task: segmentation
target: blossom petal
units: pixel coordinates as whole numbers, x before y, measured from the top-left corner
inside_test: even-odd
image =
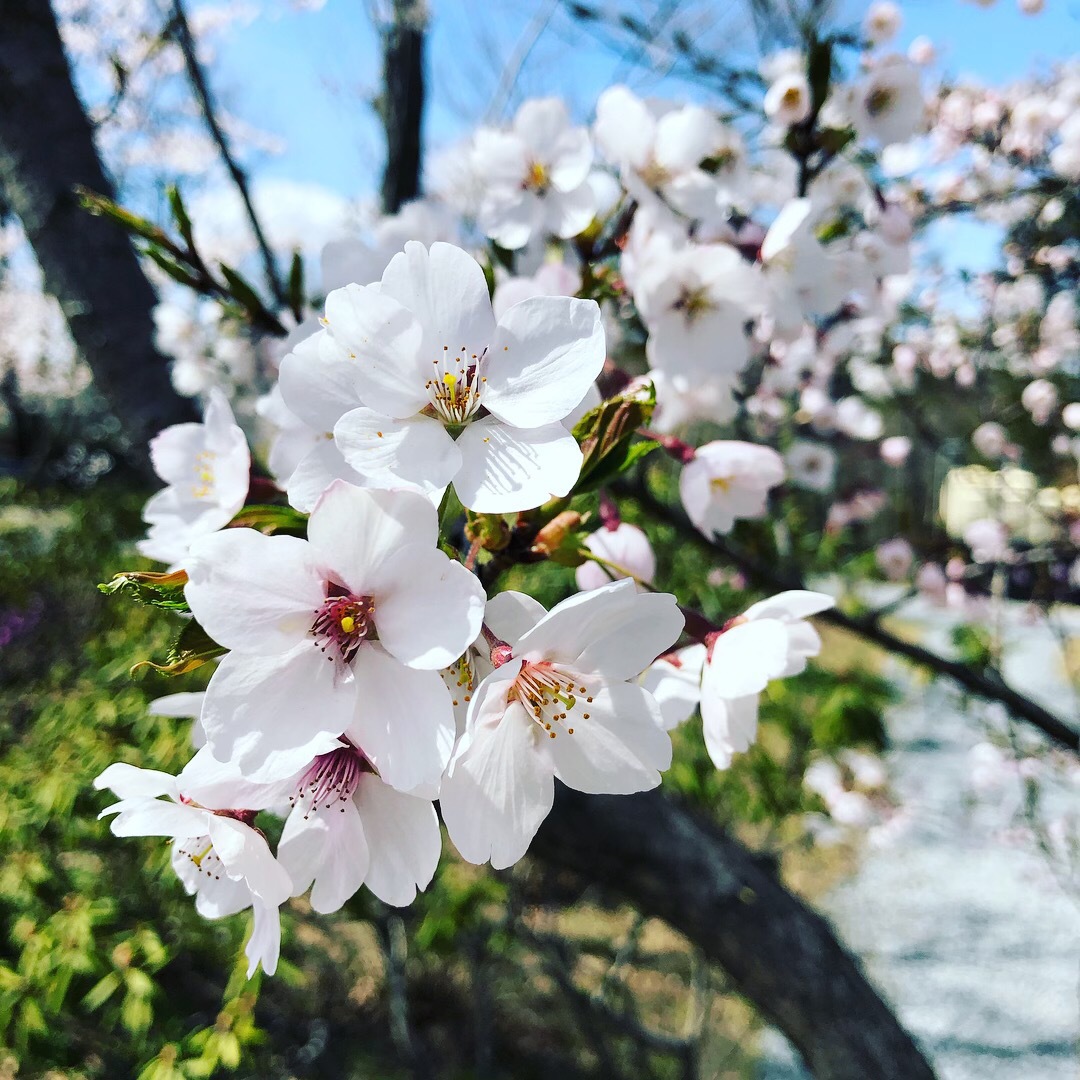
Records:
[[[697,644],[686,648],[671,656],[660,658],[645,671],[640,684],[653,695],[660,709],[663,729],[669,731],[685,722],[697,708],[701,699],[701,678],[706,650],[705,645]]]
[[[252,827],[234,818],[211,814],[209,818],[209,836],[227,874],[234,880],[242,879],[254,895],[266,903],[274,906],[281,905],[292,893],[292,883],[288,873],[271,852],[264,836]]]
[[[478,864],[489,862],[496,869],[506,868],[521,859],[553,803],[554,789],[553,767],[545,749],[537,748],[542,733],[518,702],[511,702],[496,725],[476,724],[472,739],[443,781],[440,800],[443,818],[451,840],[464,860]]]
[[[480,631],[484,615],[485,593],[476,575],[434,547],[411,544],[399,549],[382,568],[383,585],[376,598],[375,622],[381,644],[396,659],[412,667],[430,670],[445,667],[461,656]]]
[[[369,286],[349,285],[328,294],[326,301],[326,316],[329,330],[337,344],[348,351],[350,359],[355,356],[361,372],[363,403],[390,416],[401,418],[415,414],[428,402],[424,384],[428,374],[424,356],[424,330],[415,313],[377,285]]]
[[[598,691],[587,705],[580,700],[568,719],[555,728],[548,749],[555,766],[555,776],[571,788],[588,793],[629,794],[657,787],[661,780],[660,772],[670,767],[672,751],[670,738],[663,728],[659,707],[651,695],[640,686],[626,683],[613,683]],[[584,718],[583,707],[588,710],[588,719]]]
[[[426,416],[414,416],[399,421],[364,407],[346,413],[333,428],[335,442],[347,463],[355,470],[366,486],[390,488],[412,486],[424,491],[433,491],[444,487],[453,480],[461,465],[461,453],[440,421]]]
[[[781,676],[788,663],[788,634],[784,624],[774,619],[768,619],[739,624],[721,634],[716,640],[703,674],[702,691],[703,700],[712,697],[731,699],[744,697],[760,693],[770,680]]]
[[[422,786],[437,785],[450,757],[456,733],[451,697],[438,672],[417,670],[404,666],[378,645],[362,645],[354,661],[356,679],[363,692],[357,700],[355,713],[347,735],[373,763],[385,782],[402,791],[412,791]]]
[[[713,696],[703,697],[701,704],[704,741],[709,754],[717,768],[725,769],[730,766],[734,753],[743,752],[752,745],[756,737],[759,695],[752,694],[744,697],[727,700]]]
[[[294,809],[287,820],[278,847],[278,857],[290,875],[294,895],[299,895],[312,885],[311,904],[315,911],[326,914],[339,910],[361,887],[368,872],[370,861],[370,849],[364,825],[355,802],[348,798],[338,807],[325,811],[321,808],[306,815],[302,808]]]
[[[300,460],[289,476],[286,487],[290,505],[304,513],[310,513],[321,495],[334,480],[340,479],[359,485],[363,479],[345,460],[340,450],[335,443],[331,435],[324,437],[320,436],[311,448]]]
[[[354,796],[368,839],[371,856],[365,884],[383,902],[396,906],[407,906],[432,880],[441,854],[441,832],[432,801],[397,791],[372,774],[364,774]]]
[[[436,242],[429,249],[417,241],[408,241],[403,252],[394,256],[384,272],[381,285],[382,294],[397,300],[416,316],[424,332],[424,359],[429,368],[445,345],[451,353],[465,350],[468,355],[480,355],[491,340],[494,329],[494,322],[486,279],[479,263],[463,250],[451,244]],[[418,385],[422,390],[427,373]],[[377,405],[373,398],[368,404]]]
[[[531,631],[522,637],[514,653],[528,659],[550,658],[582,673],[598,673],[611,680],[626,680],[637,676],[676,641],[683,627],[684,618],[671,594],[640,594],[628,578],[585,593],[579,593],[560,603]]]
[[[184,594],[197,621],[215,641],[227,648],[256,653],[284,653],[307,635],[316,612],[325,600],[324,577],[310,544],[298,538],[287,536],[267,536],[248,528],[236,528],[198,539],[192,546],[187,568],[189,578]]]
[[[336,663],[331,663],[310,638],[283,656],[247,656],[233,652],[222,659],[208,686],[203,716],[209,749],[216,759],[234,761],[252,782],[269,782],[293,775],[317,756],[336,748],[338,737],[348,728],[356,702],[356,686],[351,678],[343,679]]]
[[[282,400],[289,411],[316,433],[329,432],[338,418],[346,412],[364,403],[361,391],[365,383],[364,370],[360,362],[328,340],[328,331],[322,330],[300,344],[281,360],[278,385]]]
[[[413,492],[370,490],[339,481],[331,485],[321,497],[308,522],[308,536],[312,548],[352,591],[361,595],[377,589],[385,579],[383,566],[402,546],[418,544],[435,549],[438,537],[437,512],[428,499]]]
[[[561,420],[575,408],[603,368],[606,353],[605,338],[598,305],[594,301],[565,297],[529,297],[510,308],[501,318],[496,329],[484,375],[482,401],[492,414],[519,428],[535,428]]]
[[[125,800],[102,811],[98,818],[114,812],[118,815],[112,820],[110,827],[113,834],[121,837],[140,836],[189,837],[201,835],[206,829],[207,811],[169,801],[146,798]]]
[[[96,789],[108,788],[120,799],[124,800],[139,797],[153,798],[163,795],[167,795],[175,799],[179,798],[176,777],[171,774],[156,770],[143,769],[120,761],[110,765],[94,779],[93,784]]]
[[[804,590],[789,590],[756,603],[746,610],[745,617],[750,620],[769,618],[790,621],[804,619],[836,606],[834,598],[826,594]]]
[[[511,428],[491,415],[468,426],[456,442],[462,456],[462,467],[454,479],[454,487],[463,505],[479,513],[508,513],[536,508],[553,497],[566,495],[577,481],[583,457],[577,443],[561,424],[554,423],[531,429]]]
[[[506,590],[497,594],[488,601],[484,615],[484,619],[493,633],[502,640],[513,646],[546,615],[547,611],[540,602],[529,595],[510,590]]]
[[[256,901],[252,903],[253,923],[251,935],[245,948],[245,954],[248,958],[247,979],[252,978],[260,963],[266,975],[273,975],[276,971],[280,955],[281,930],[280,925],[280,909],[278,905]]]

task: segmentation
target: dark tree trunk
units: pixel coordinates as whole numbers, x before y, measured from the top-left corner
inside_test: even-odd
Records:
[[[191,407],[175,393],[170,383],[166,359],[154,348],[152,316],[155,296],[127,236],[113,222],[93,217],[81,209],[72,190],[79,184],[112,198],[112,187],[97,156],[90,124],[75,91],[49,0],[0,0],[0,190],[22,223],[42,269],[47,291],[58,299],[79,352],[92,371],[94,380],[142,457],[146,441],[164,426],[191,417]]]
[[[912,1040],[835,937],[827,922],[785,889],[771,870],[719,827],[688,812],[656,791],[636,796],[586,796],[560,787],[555,807],[531,848],[531,853],[555,868],[566,869],[622,895],[644,913],[661,918],[683,934],[729,974],[737,988],[794,1043],[817,1080],[934,1080],[932,1070]]]
[[[383,89],[378,108],[386,134],[387,158],[381,188],[382,210],[388,214],[396,213],[402,205],[418,197],[421,189],[422,126],[425,93],[424,72],[425,7],[421,0],[393,0],[391,21],[383,30]]]

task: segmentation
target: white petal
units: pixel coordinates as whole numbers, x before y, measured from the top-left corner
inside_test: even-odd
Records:
[[[744,614],[750,620],[768,618],[790,621],[807,618],[835,606],[834,598],[826,594],[803,590],[792,590],[781,593],[752,605]]]
[[[183,692],[162,696],[150,702],[147,710],[150,715],[181,718],[199,718],[205,695],[201,690],[197,692]]]
[[[251,782],[269,782],[293,775],[320,754],[331,751],[349,724],[355,707],[356,689],[354,680],[342,681],[337,662],[330,662],[310,638],[283,656],[258,657],[232,653],[222,659],[208,686],[203,718],[210,750],[219,761],[233,760]]]
[[[387,488],[409,486],[428,491],[444,487],[453,480],[461,465],[461,453],[440,421],[426,416],[415,416],[399,421],[364,407],[347,413],[334,427],[334,439],[345,460],[358,474],[366,486]]]
[[[582,183],[578,186],[565,191],[552,190],[544,199],[545,221],[550,232],[557,237],[567,239],[577,236],[589,227],[595,214],[596,200],[592,187],[587,183]]]
[[[278,857],[288,872],[293,883],[293,895],[299,895],[312,885],[311,903],[314,910],[325,914],[337,911],[363,885],[370,863],[370,851],[365,828],[353,799],[346,799],[340,807],[322,808],[305,816],[305,811],[299,807],[293,810],[286,822],[278,848]]]
[[[589,592],[575,595],[560,603],[529,633],[521,639],[515,653],[527,659],[552,659],[582,673],[598,673],[611,680],[633,679],[675,642],[682,630],[684,618],[671,594],[640,594],[631,581],[625,579]]]
[[[331,433],[324,437],[320,437],[298,463],[287,479],[287,492],[290,505],[304,513],[310,513],[322,494],[330,484],[339,479],[356,484],[363,482],[358,473],[347,464]]]
[[[417,413],[428,402],[424,384],[427,377],[424,355],[424,332],[416,314],[378,286],[350,285],[330,293],[326,300],[327,326],[336,343],[356,357],[362,376],[362,403],[388,415],[400,418]]]
[[[709,754],[718,769],[729,768],[734,753],[745,752],[755,740],[757,727],[758,695],[753,694],[745,697],[728,700],[717,697],[703,697],[701,704],[704,741]]]
[[[541,823],[550,811],[554,796],[553,766],[545,751],[537,748],[542,733],[518,702],[510,703],[497,725],[478,725],[467,749],[455,762],[452,770],[444,779],[439,803],[450,838],[464,860],[478,864],[490,861],[495,869],[506,868],[522,858]]]
[[[456,729],[450,695],[438,672],[417,670],[404,666],[376,644],[361,646],[354,662],[356,679],[361,690],[348,734],[375,766],[384,780],[401,791],[412,791],[423,785],[437,785],[452,752]]]
[[[597,101],[595,135],[609,161],[642,169],[651,158],[657,123],[647,105],[625,86],[617,85],[606,89]]]
[[[194,616],[212,638],[226,648],[254,652],[284,653],[306,636],[325,597],[324,576],[309,543],[291,536],[266,536],[252,529],[238,528],[201,538],[193,544],[187,566],[189,578],[184,593]]]
[[[555,728],[555,738],[549,738],[549,752],[554,763],[556,777],[568,786],[587,793],[629,794],[653,788],[661,782],[660,772],[670,767],[672,751],[670,738],[663,728],[659,708],[652,696],[640,686],[624,683],[614,683],[600,689],[589,704],[580,699],[565,721]]]
[[[116,762],[108,767],[94,779],[93,784],[96,789],[110,788],[119,799],[142,797],[154,798],[165,794],[177,800],[179,798],[176,777],[168,773],[156,770],[144,769],[122,762]]]
[[[362,818],[371,853],[365,884],[383,902],[396,906],[405,906],[412,902],[418,889],[423,890],[433,878],[441,852],[441,832],[432,801],[396,791],[373,774],[364,774],[354,796]]]
[[[497,593],[487,604],[484,619],[490,629],[497,637],[513,646],[548,613],[540,602],[528,595],[510,590]]]
[[[430,670],[446,667],[459,657],[479,634],[484,615],[485,593],[476,575],[434,547],[411,544],[397,551],[382,569],[382,582],[376,600],[375,623],[382,646],[401,662],[413,667]]]
[[[234,880],[243,879],[254,895],[267,904],[278,906],[291,896],[292,883],[285,869],[272,854],[263,835],[237,819],[211,814],[209,818],[209,836],[227,874]]]
[[[266,975],[273,975],[276,971],[280,954],[280,942],[281,938],[279,906],[256,901],[252,904],[253,916],[253,925],[250,938],[245,948],[245,954],[250,962],[247,971],[247,978],[252,978],[260,963]]]
[[[508,513],[536,508],[553,497],[567,495],[580,474],[582,455],[577,443],[560,423],[529,429],[511,428],[491,415],[469,425],[456,442],[462,456],[462,466],[454,481],[454,487],[463,505],[479,513]]]
[[[701,678],[706,649],[704,645],[698,644],[682,649],[677,653],[656,661],[642,676],[641,683],[655,698],[660,709],[663,729],[669,731],[685,722],[698,707],[701,697]]]
[[[203,746],[177,777],[178,787],[184,798],[209,809],[218,810],[260,810],[285,803],[295,789],[297,777],[288,777],[274,783],[254,783],[245,778],[237,763],[220,761],[214,757],[208,747]]]
[[[427,249],[420,242],[408,241],[404,250],[392,259],[382,277],[382,294],[394,298],[415,314],[424,330],[425,359],[429,367],[445,346],[453,353],[465,348],[467,353],[480,355],[491,340],[494,324],[487,284],[482,268],[468,253],[453,245],[437,242]]]
[[[117,815],[111,823],[111,830],[115,836],[159,836],[184,838],[200,835],[206,830],[207,812],[194,807],[163,800],[145,799],[129,799],[101,811],[100,817],[117,811]]]
[[[788,634],[784,624],[776,620],[768,619],[737,625],[721,634],[714,644],[703,674],[702,689],[703,700],[712,697],[730,699],[759,694],[771,679],[781,676],[788,662]]]
[[[434,547],[438,538],[437,512],[428,499],[413,492],[367,490],[339,481],[328,488],[313,511],[308,523],[308,536],[312,548],[355,594],[365,595],[378,588],[384,580],[383,564],[403,546],[417,544]]]
[[[599,307],[594,301],[563,297],[530,297],[513,306],[500,319],[483,373],[487,381],[483,384],[482,401],[492,414],[517,427],[534,428],[561,420],[574,409],[602,369],[607,351]]]
[[[319,348],[327,336],[327,331],[320,331],[282,359],[279,371],[279,385],[282,399],[288,410],[316,433],[330,431],[337,419],[346,412],[364,403],[362,391],[365,382],[364,371],[358,359],[351,358],[337,348]]]

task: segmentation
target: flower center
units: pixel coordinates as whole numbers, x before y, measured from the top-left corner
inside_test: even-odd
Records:
[[[222,875],[222,865],[221,860],[214,848],[209,835],[205,834],[201,836],[187,839],[178,845],[178,852],[192,862],[198,873],[204,875],[209,879],[218,880]]]
[[[370,596],[345,595],[329,595],[322,607],[317,610],[310,632],[330,661],[338,658],[347,664],[353,659],[364,640],[374,640],[376,633],[373,619],[375,610],[374,599]]]
[[[300,781],[295,792],[289,799],[290,805],[304,808],[304,820],[320,810],[327,811],[337,806],[341,814],[345,812],[345,805],[355,792],[362,774],[370,769],[366,760],[359,750],[350,745],[344,745],[315,759]]]
[[[214,489],[215,476],[213,465],[216,455],[213,451],[204,450],[196,454],[193,465],[195,481],[192,486],[192,497],[196,499],[205,499],[212,496]]]
[[[891,108],[894,100],[894,94],[891,89],[884,87],[878,87],[871,91],[866,100],[866,109],[870,116],[877,117]]]
[[[705,288],[701,287],[693,288],[685,286],[673,306],[674,310],[682,312],[688,322],[692,322],[700,316],[714,309],[716,305],[709,296]]]
[[[574,728],[568,725],[578,718],[588,720],[590,715],[588,711],[577,711],[579,707],[583,709],[593,702],[593,696],[580,677],[559,668],[547,661],[534,662],[524,661],[508,693],[508,701],[519,700],[529,713],[533,721],[553,739],[557,736],[556,725],[561,723],[566,734],[574,734]]]
[[[425,385],[432,408],[437,417],[448,425],[459,426],[468,422],[480,407],[481,392],[486,379],[481,373],[487,354],[487,350],[480,354],[469,354],[464,346],[452,354],[448,346],[444,346],[442,357],[433,361],[435,369],[433,376],[427,380]]]
[[[541,162],[533,161],[530,166],[522,186],[527,190],[531,190],[541,195],[545,193],[550,185],[550,179],[546,168]]]

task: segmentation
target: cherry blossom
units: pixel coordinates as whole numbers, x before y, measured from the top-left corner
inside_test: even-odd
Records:
[[[221,661],[209,684],[201,719],[215,757],[238,764],[249,779],[265,781],[289,775],[320,754],[333,750],[344,733],[362,750],[386,782],[403,791],[436,783],[450,755],[454,734],[453,707],[437,670],[453,662],[479,633],[485,597],[476,577],[437,549],[438,523],[431,502],[414,493],[367,491],[336,480],[318,502],[308,522],[308,541],[236,528],[203,540],[193,549],[186,595],[193,613],[214,640],[232,650]]]
[[[338,369],[345,365],[365,404],[343,415],[334,428],[335,443],[368,487],[410,486],[436,493],[452,481],[462,503],[475,511],[493,513],[526,510],[571,490],[580,469],[581,451],[560,421],[579,403],[602,368],[605,352],[599,309],[595,302],[563,297],[533,297],[513,306],[496,324],[481,266],[465,252],[447,244],[423,245],[411,242],[390,263],[378,287],[349,286],[328,296],[326,329],[318,335],[320,355]],[[302,393],[315,402],[324,394],[323,385],[309,367]]]
[[[619,522],[613,527],[604,526],[587,536],[585,546],[603,562],[586,562],[577,568],[575,575],[578,588],[584,591],[599,588],[613,580],[631,577],[647,584],[652,583],[656,570],[656,561],[654,552],[647,536],[640,528],[625,522]]]
[[[785,475],[784,460],[771,448],[738,441],[714,441],[698,448],[690,462],[684,466],[680,480],[680,495],[687,513],[694,525],[707,536],[730,532],[736,520],[759,518],[765,515],[767,495],[770,489],[783,482]]]
[[[196,895],[196,908],[205,918],[222,918],[252,907],[254,927],[246,949],[249,979],[260,964],[268,975],[275,972],[280,949],[280,908],[293,889],[288,873],[272,854],[263,835],[251,825],[255,815],[247,809],[213,809],[197,805],[181,792],[177,777],[116,762],[94,779],[95,788],[110,788],[121,801],[104,809],[98,817],[115,814],[110,827],[116,836],[165,836],[173,839],[172,865],[188,893]]]
[[[503,643],[506,658],[479,686],[470,705],[467,725],[443,781],[440,803],[450,837],[465,860],[501,868],[520,860],[553,803],[555,778],[575,790],[593,793],[627,794],[656,787],[671,758],[670,740],[662,729],[659,708],[650,694],[632,680],[677,638],[684,620],[671,595],[639,594],[630,581],[620,581],[571,597],[546,613],[539,603],[519,593],[501,610],[487,612],[490,629]]]
[[[147,537],[138,544],[139,553],[172,565],[183,563],[194,540],[223,528],[236,514],[244,503],[249,487],[250,455],[245,434],[236,423],[224,394],[216,390],[211,392],[202,423],[186,423],[167,428],[152,440],[150,446],[151,460],[156,474],[169,485],[150,498],[142,514],[150,526]]]

